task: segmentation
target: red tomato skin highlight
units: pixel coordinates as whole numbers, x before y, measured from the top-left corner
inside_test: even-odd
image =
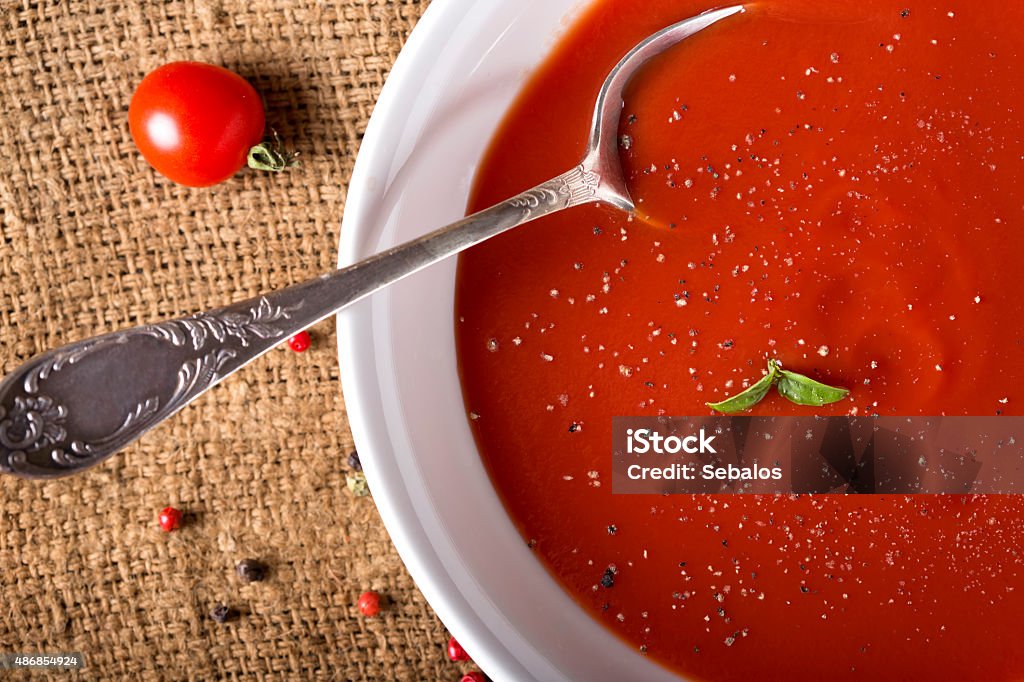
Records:
[[[261,98],[252,85],[236,73],[215,65],[184,61],[170,63],[157,68],[145,77],[134,93],[129,108],[129,126],[132,137],[146,161],[161,174],[176,183],[192,187],[205,187],[217,184],[229,178],[245,165],[248,151],[262,140],[265,124],[265,114]]]

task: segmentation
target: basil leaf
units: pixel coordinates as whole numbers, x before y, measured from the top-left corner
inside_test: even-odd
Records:
[[[836,402],[847,396],[849,391],[843,388],[834,387],[818,382],[806,376],[785,370],[779,370],[779,375],[777,386],[779,393],[792,402],[800,405],[821,406]]]
[[[757,404],[766,396],[776,378],[776,367],[769,362],[769,372],[757,382],[743,391],[723,401],[716,403],[706,403],[707,406],[719,412],[726,413],[733,413],[748,410]]]

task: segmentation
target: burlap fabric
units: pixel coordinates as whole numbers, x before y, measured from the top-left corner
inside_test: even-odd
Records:
[[[6,372],[36,352],[85,336],[204,309],[309,277],[333,266],[349,174],[371,110],[398,51],[428,2],[424,0],[180,0],[140,3],[117,0],[0,0],[0,370]],[[120,456],[83,476],[41,484],[0,476],[0,652],[82,651],[89,665],[81,678],[457,680],[461,668],[445,659],[446,632],[419,594],[388,539],[370,498],[354,499],[345,488],[346,458],[352,447],[338,377],[333,322],[315,327],[313,349],[302,355],[277,349]],[[221,64],[246,76],[267,99],[269,124],[301,155],[302,166],[276,177],[247,170],[215,189],[180,188],[157,176],[138,155],[127,130],[126,113],[133,88],[150,69],[178,58]],[[360,591],[373,588],[390,597],[391,606],[377,620],[360,617],[355,604]],[[233,573],[238,559],[259,558],[272,567],[268,581],[244,586]],[[157,526],[157,512],[169,504],[191,513],[187,527],[168,535]],[[218,625],[206,615],[219,602],[243,612],[235,623]]]

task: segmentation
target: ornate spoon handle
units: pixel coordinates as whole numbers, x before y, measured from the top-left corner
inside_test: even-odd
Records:
[[[520,224],[580,204],[601,201],[619,204],[617,193],[602,184],[600,176],[585,163],[551,180],[470,217],[341,270],[244,302],[192,316],[90,338],[32,358],[0,381],[0,470],[27,478],[55,478],[79,472],[104,460],[183,408],[211,387],[289,337],[379,289],[444,258]]]

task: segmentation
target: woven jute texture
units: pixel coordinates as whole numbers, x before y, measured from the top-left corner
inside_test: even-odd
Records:
[[[393,61],[427,3],[423,0],[169,0],[141,3],[118,0],[0,0],[0,370],[7,372],[37,352],[86,336],[215,307],[315,275],[332,267],[351,169],[369,116]],[[85,679],[216,679],[449,680],[463,671],[444,656],[445,629],[422,599],[389,540],[370,498],[355,498],[345,489],[346,459],[352,448],[339,382],[333,322],[313,328],[313,346],[305,355],[277,349],[120,455],[84,475],[47,483],[0,477],[0,652],[82,651],[86,659]],[[266,99],[269,125],[301,156],[302,166],[276,176],[247,170],[215,189],[183,189],[158,176],[140,157],[128,133],[127,110],[133,89],[149,70],[182,58],[222,65],[244,75]],[[235,562],[251,556],[271,566],[266,582],[243,585],[234,574]],[[374,588],[391,600],[382,616],[367,620],[356,609],[357,596]],[[185,527],[168,535],[157,526],[157,513],[168,504],[188,512]],[[209,610],[221,602],[242,611],[240,619],[222,626],[209,619]]]

